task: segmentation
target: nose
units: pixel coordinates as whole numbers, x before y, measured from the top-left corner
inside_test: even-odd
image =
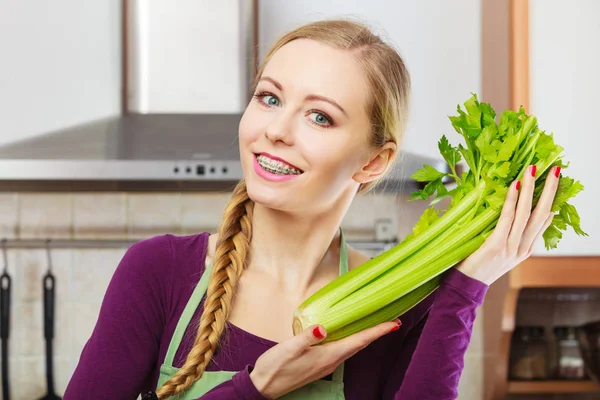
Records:
[[[287,145],[292,145],[294,141],[293,138],[293,132],[292,125],[293,115],[290,113],[280,112],[272,119],[265,129],[265,137],[273,142],[281,142]]]

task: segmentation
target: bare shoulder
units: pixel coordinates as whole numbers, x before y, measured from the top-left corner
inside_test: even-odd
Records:
[[[371,257],[360,251],[348,245],[347,247],[348,255],[348,262],[349,266],[347,267],[351,270],[370,260]]]

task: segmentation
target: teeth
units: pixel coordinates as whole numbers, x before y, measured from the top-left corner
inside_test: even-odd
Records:
[[[301,174],[302,172],[280,161],[274,160],[269,158],[262,155],[257,156],[257,160],[262,167],[267,170],[273,173],[280,174],[287,174],[294,175]]]

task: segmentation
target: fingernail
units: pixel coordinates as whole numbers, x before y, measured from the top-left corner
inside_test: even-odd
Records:
[[[518,182],[517,180],[516,187],[517,192],[520,188],[521,184],[520,179]]]
[[[531,168],[531,174],[534,178],[536,175],[536,165],[532,165]]]
[[[559,166],[558,165],[555,169],[555,170],[554,174],[556,178],[559,178],[561,170],[561,167]]]
[[[318,339],[322,339],[324,338],[324,334],[322,332],[319,325],[313,329],[313,333],[314,337]]]
[[[399,329],[402,324],[400,320],[398,319],[394,322],[396,322],[396,326],[395,326],[389,331],[392,332],[393,332]]]

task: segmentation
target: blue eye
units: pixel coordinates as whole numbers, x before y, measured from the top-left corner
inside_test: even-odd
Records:
[[[264,105],[269,106],[279,106],[279,101],[275,96],[270,93],[266,92],[261,92],[254,95],[253,96],[254,98]],[[265,102],[264,98],[268,99]]]
[[[315,115],[317,116],[314,118],[311,117],[311,121],[317,125],[326,127],[333,124],[333,121],[326,115],[320,112],[314,111],[312,111],[310,116]]]
[[[271,106],[277,106],[279,103],[278,99],[276,97],[269,95],[265,95],[265,96],[267,99],[267,104]]]

